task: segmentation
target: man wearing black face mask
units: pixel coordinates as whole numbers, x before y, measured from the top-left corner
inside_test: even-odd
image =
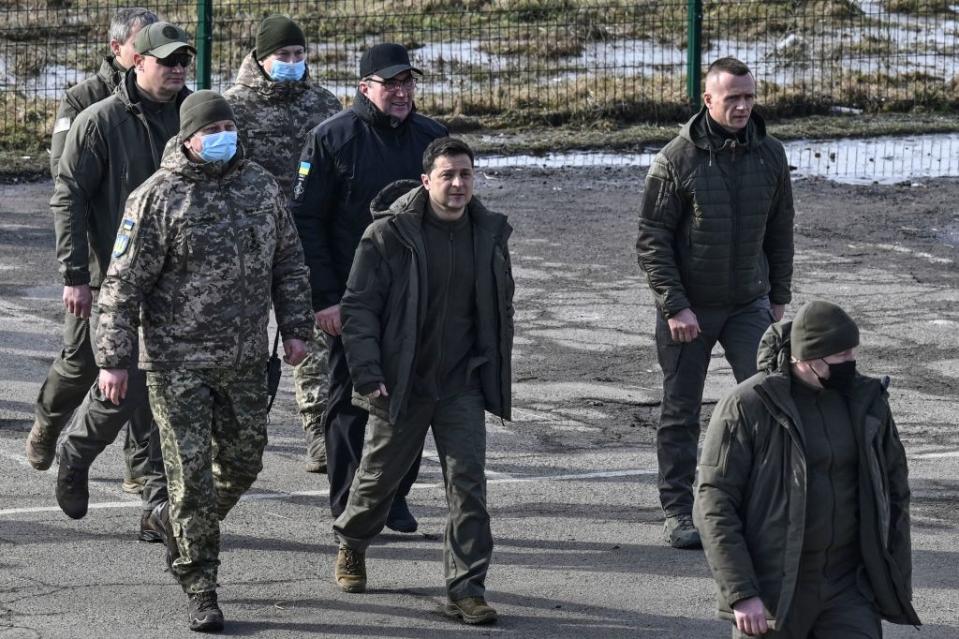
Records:
[[[859,328],[840,307],[822,300],[803,305],[792,322],[777,322],[766,331],[759,349],[758,373],[742,383],[717,405],[708,427],[699,468],[699,481],[693,513],[711,570],[719,586],[720,616],[734,622],[733,637],[754,636],[801,638],[811,637],[879,639],[882,635],[880,620],[916,625],[920,622],[911,604],[911,559],[908,480],[905,453],[890,411],[884,382],[856,373],[855,349],[859,343]]]

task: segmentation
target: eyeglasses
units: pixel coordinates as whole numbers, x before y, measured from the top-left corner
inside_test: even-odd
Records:
[[[393,79],[385,80],[381,80],[373,78],[366,78],[366,82],[374,82],[382,85],[385,91],[392,93],[398,91],[402,88],[403,90],[408,92],[415,89],[417,82],[413,76],[401,81]]]
[[[154,57],[158,64],[169,68],[173,68],[179,65],[187,69],[192,64],[193,56],[185,53],[175,53],[163,58]]]

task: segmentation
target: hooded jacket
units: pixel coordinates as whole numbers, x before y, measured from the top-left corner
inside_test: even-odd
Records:
[[[339,303],[344,291],[356,248],[371,219],[369,207],[374,196],[386,185],[400,179],[418,179],[422,172],[422,154],[432,141],[448,134],[446,127],[413,111],[402,123],[381,112],[359,92],[352,107],[321,123],[309,135],[301,156],[291,202],[291,209],[299,231],[310,272],[314,310],[321,310]]]
[[[96,363],[103,368],[130,368],[140,326],[139,369],[147,370],[237,367],[266,361],[269,351],[267,328],[272,302],[283,339],[297,338],[307,340],[312,336],[314,320],[309,303],[308,277],[296,231],[277,183],[263,167],[242,158],[241,152],[225,167],[217,163],[195,163],[188,159],[179,138],[169,144],[160,169],[131,195],[117,237],[111,265],[98,297],[99,323],[96,338]]]
[[[783,629],[796,587],[805,529],[807,477],[803,427],[790,392],[789,321],[771,325],[763,337],[758,356],[759,373],[741,383],[716,406],[708,427],[701,457],[693,514],[711,570],[719,588],[719,616],[733,621],[732,604],[754,596],[761,597],[771,629]],[[881,617],[893,623],[920,625],[911,603],[911,553],[909,509],[910,494],[905,453],[891,414],[884,385],[875,379],[857,374],[847,400],[859,451],[859,543],[862,560],[859,576],[867,584]]]
[[[376,221],[366,229],[360,242],[342,301],[343,341],[354,389],[353,403],[394,424],[406,411],[414,381],[415,358],[427,307],[427,260],[421,230],[429,193],[422,187],[417,187],[397,200],[388,210],[376,212]],[[473,234],[476,298],[476,336],[475,357],[470,360],[476,365],[487,411],[504,419],[511,419],[511,359],[513,335],[513,283],[507,239],[512,231],[506,216],[488,211],[475,196],[468,205]],[[391,395],[370,401],[361,393],[373,390],[383,382]]]
[[[300,151],[310,131],[318,124],[342,110],[342,105],[332,93],[312,83],[308,70],[301,81],[278,82],[271,79],[251,53],[244,58],[234,84],[223,95],[230,104],[236,117],[239,138],[247,157],[269,170],[280,186],[286,198],[290,197]]]
[[[87,284],[94,288],[99,287],[109,264],[111,252],[128,195],[148,178],[159,167],[166,142],[178,134],[178,124],[159,138],[154,134],[148,121],[149,112],[141,108],[137,96],[135,70],[129,70],[112,96],[93,105],[82,112],[69,130],[50,204],[54,219],[57,242],[57,255],[64,284],[71,286]],[[191,91],[184,87],[174,100],[177,113],[182,102]]]
[[[104,58],[96,74],[67,89],[57,111],[51,142],[50,157],[50,177],[57,178],[59,160],[63,152],[67,134],[72,123],[81,112],[88,107],[111,96],[120,82],[124,72],[117,62],[113,55]]]
[[[767,134],[764,120],[754,112],[745,130],[745,143],[710,131],[705,107],[685,124],[679,135],[657,154],[647,175],[639,223],[637,246],[638,261],[654,294],[658,308],[668,318],[687,308],[743,305],[767,294],[774,305],[790,302],[793,253],[793,205],[788,163],[781,143]]]

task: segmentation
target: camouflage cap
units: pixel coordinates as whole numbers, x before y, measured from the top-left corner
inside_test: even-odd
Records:
[[[134,43],[135,51],[140,54],[152,56],[158,58],[164,58],[181,49],[185,48],[195,54],[196,52],[190,37],[183,29],[167,22],[156,22],[143,28],[137,33]]]

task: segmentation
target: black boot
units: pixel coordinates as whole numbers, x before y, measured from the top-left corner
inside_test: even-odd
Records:
[[[164,525],[159,511],[163,507],[163,503],[152,510],[143,512],[141,516],[139,537],[138,535],[138,541],[150,543],[158,543],[165,542],[165,534]]]
[[[88,469],[72,467],[62,463],[59,466],[55,493],[57,501],[63,512],[73,519],[82,519],[88,511],[89,494],[88,489]]]
[[[391,506],[386,522],[385,526],[397,532],[412,533],[416,531],[418,527],[418,522],[410,511],[404,497],[396,496]]]
[[[217,603],[217,595],[215,591],[207,591],[189,594],[188,614],[190,630],[200,632],[219,632],[223,630],[224,624],[223,614]]]
[[[169,501],[165,501],[156,507],[150,515],[152,525],[162,531],[162,540],[165,545],[165,561],[168,570],[172,573],[172,565],[175,559],[179,557],[179,550],[176,539],[174,534],[170,517],[170,510]]]

